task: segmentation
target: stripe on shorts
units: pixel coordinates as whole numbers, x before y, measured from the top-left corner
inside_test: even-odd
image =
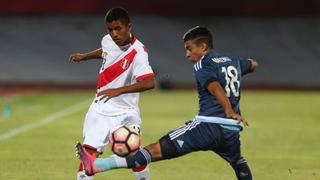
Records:
[[[190,130],[191,130],[200,124],[202,122],[196,121],[198,120],[194,120],[185,125],[175,130],[171,133],[169,135],[170,139],[173,140],[185,133]]]

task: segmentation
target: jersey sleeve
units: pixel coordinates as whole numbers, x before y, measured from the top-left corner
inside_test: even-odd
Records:
[[[251,62],[249,59],[246,59],[240,58],[239,61],[240,62],[241,74],[243,76],[251,72],[251,65],[252,67]]]
[[[218,74],[217,67],[216,63],[206,60],[201,60],[201,61],[195,64],[194,67],[195,75],[197,80],[203,87],[207,88],[207,87],[210,83],[214,81],[218,81]]]
[[[145,52],[138,52],[134,58],[133,69],[133,75],[137,81],[140,81],[146,78],[150,77],[155,76],[155,75],[149,63],[148,58],[148,54]]]

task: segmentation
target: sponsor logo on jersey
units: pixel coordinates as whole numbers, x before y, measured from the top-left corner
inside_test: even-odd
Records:
[[[212,62],[213,61],[217,63],[222,63],[226,62],[231,61],[231,59],[227,57],[222,57],[218,58],[212,58]]]

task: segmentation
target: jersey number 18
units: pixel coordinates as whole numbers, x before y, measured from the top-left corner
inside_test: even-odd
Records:
[[[225,73],[225,77],[226,83],[225,90],[228,98],[229,96],[230,98],[230,94],[232,91],[233,96],[238,97],[239,97],[240,80],[239,82],[238,77],[238,73],[237,69],[233,66],[229,66],[227,67],[222,67],[222,72]]]

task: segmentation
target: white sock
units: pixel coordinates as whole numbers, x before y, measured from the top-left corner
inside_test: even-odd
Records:
[[[134,174],[136,178],[136,180],[150,180],[150,174],[149,165],[147,165],[147,167],[143,170],[139,172],[134,172]]]
[[[77,180],[93,180],[93,176],[87,176],[84,171],[79,171],[77,174]]]

